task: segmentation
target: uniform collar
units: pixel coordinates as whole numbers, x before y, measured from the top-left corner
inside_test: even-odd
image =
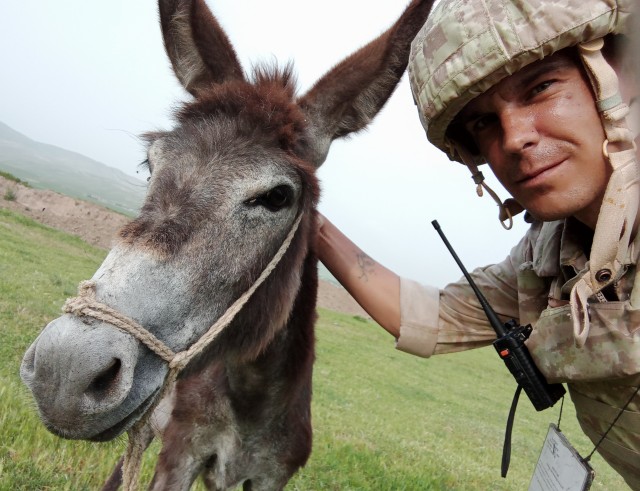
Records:
[[[574,218],[567,219],[549,222],[535,222],[531,225],[540,229],[539,235],[533,246],[533,269],[538,277],[556,277],[562,274],[571,276],[586,270],[591,239],[585,226]],[[639,244],[632,243],[626,256],[625,265],[635,265],[637,261],[640,250]]]

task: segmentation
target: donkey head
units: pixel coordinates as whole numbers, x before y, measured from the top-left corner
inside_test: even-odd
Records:
[[[176,352],[189,347],[252,284],[278,248],[299,216],[301,224],[282,262],[229,327],[204,355],[252,359],[283,329],[303,279],[303,263],[313,247],[318,186],[313,172],[325,159],[332,141],[366,126],[389,98],[406,67],[410,42],[427,15],[432,1],[414,1],[389,30],[332,69],[305,95],[297,98],[290,66],[281,70],[258,68],[247,78],[227,37],[203,0],[160,0],[160,15],[165,47],[179,81],[194,98],[178,110],[173,130],[148,134],[148,164],[151,175],[147,197],[139,216],[121,230],[119,240],[93,277],[97,300],[132,318]],[[54,434],[73,439],[108,440],[128,429],[152,403],[167,371],[166,364],[131,336],[108,323],[65,314],[49,324],[26,352],[21,368],[22,379],[33,392],[43,421]]]

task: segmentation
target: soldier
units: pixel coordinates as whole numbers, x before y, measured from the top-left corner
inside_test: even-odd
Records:
[[[640,489],[640,353],[640,273],[636,267],[640,246],[637,217],[639,188],[635,136],[625,123],[629,104],[637,94],[633,70],[624,70],[620,47],[631,22],[635,0],[441,0],[414,41],[409,66],[410,82],[421,120],[429,140],[454,160],[467,165],[479,190],[487,191],[500,205],[500,219],[508,224],[516,213],[524,211],[531,228],[503,262],[475,270],[471,275],[500,317],[513,318],[534,328],[527,345],[536,363],[549,382],[567,384],[582,430],[596,443],[623,407],[623,414],[597,450],[633,489]],[[369,258],[329,221],[322,219],[318,247],[319,258],[374,319],[397,339],[397,348],[424,357],[488,345],[496,336],[468,283],[464,280],[438,289],[400,277]],[[477,167],[485,161],[511,196],[504,203],[487,187]]]

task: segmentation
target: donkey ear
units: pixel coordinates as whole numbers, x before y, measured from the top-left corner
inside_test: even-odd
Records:
[[[312,146],[304,157],[320,166],[326,158],[331,142],[335,139],[365,128],[388,100],[401,78],[407,66],[411,42],[426,20],[434,0],[413,0],[393,26],[374,40],[341,62],[326,74],[298,101],[308,118],[310,136],[309,141]]]
[[[188,92],[195,96],[202,89],[217,83],[230,80],[244,80],[244,74],[234,49],[225,33],[203,0],[159,0],[160,19],[165,48],[177,77]]]

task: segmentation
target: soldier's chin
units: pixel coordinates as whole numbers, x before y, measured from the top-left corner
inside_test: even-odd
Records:
[[[529,223],[536,221],[541,222],[550,222],[564,218],[559,216],[556,219],[556,215],[554,214],[537,213],[527,210],[525,212],[525,220]]]
[[[531,206],[524,208],[525,215],[524,215],[526,223],[530,223],[534,221],[545,222],[549,222],[566,219],[574,215],[569,210],[547,209],[543,207]]]

